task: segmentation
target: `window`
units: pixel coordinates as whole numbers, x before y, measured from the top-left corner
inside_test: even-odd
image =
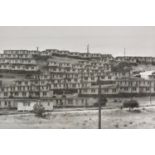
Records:
[[[76,84],[72,84],[73,88],[76,88]]]
[[[128,88],[126,87],[125,86],[124,90],[128,91]]]
[[[18,90],[21,91],[21,87],[19,85]]]
[[[106,89],[104,89],[105,92],[109,92],[108,91],[107,87]]]
[[[88,93],[87,92],[86,88],[85,90],[83,90],[84,93]]]
[[[23,86],[23,90],[25,90],[25,86]]]
[[[29,84],[28,83],[28,81],[25,81],[25,85]]]
[[[112,92],[116,92],[116,89],[112,89]]]
[[[82,99],[81,102],[84,103],[84,99]]]
[[[88,80],[88,77],[84,77],[84,80]]]
[[[11,106],[11,102],[9,100],[8,102],[8,106]]]
[[[47,94],[47,92],[43,92],[43,96],[46,96]]]
[[[68,99],[68,104],[73,104],[73,99]]]
[[[133,87],[132,90],[135,91],[136,91],[136,87]]]
[[[149,91],[151,89],[148,87],[147,86],[146,91]]]
[[[64,76],[61,74],[58,76],[61,78]]]
[[[20,94],[17,92],[15,92],[15,96],[18,96]]]
[[[75,79],[73,80],[76,82],[79,80]]]
[[[92,91],[94,94],[95,90],[96,89],[91,89],[91,93]]]
[[[95,80],[95,78],[93,77],[91,77],[91,80]]]
[[[8,93],[6,92],[4,92],[4,96],[8,96]]]
[[[132,86],[132,82],[129,82],[129,86]]]
[[[7,101],[6,100],[4,104],[5,104],[6,107],[7,105]]]
[[[108,79],[111,79],[111,76],[108,76]]]
[[[26,96],[26,92],[22,92],[22,96],[26,97],[24,96]]]

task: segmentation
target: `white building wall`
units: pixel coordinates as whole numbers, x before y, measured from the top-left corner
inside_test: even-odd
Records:
[[[18,101],[17,106],[17,110],[20,111],[33,111],[33,108],[35,104],[37,104],[41,103],[45,109],[45,110],[49,110],[49,111],[53,110],[53,102],[51,101],[39,101],[41,102],[37,101]]]

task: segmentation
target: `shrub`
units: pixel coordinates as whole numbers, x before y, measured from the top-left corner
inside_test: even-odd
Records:
[[[37,104],[39,103],[36,103],[33,108],[33,110],[36,116],[43,117],[43,115],[45,111],[45,109],[41,103]]]
[[[62,95],[62,98],[66,98],[66,95]]]
[[[114,102],[118,102],[117,99],[114,99]]]
[[[107,101],[108,102],[107,98],[103,97],[102,96],[99,100],[99,101],[101,104],[101,106],[106,106]],[[97,108],[98,105],[98,102],[94,104]]]
[[[129,108],[129,110],[133,110],[134,108],[138,108],[139,107],[139,103],[135,100],[131,100],[127,101],[124,101],[123,106],[123,108]]]

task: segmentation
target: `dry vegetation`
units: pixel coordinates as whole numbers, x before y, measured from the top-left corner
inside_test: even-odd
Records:
[[[75,129],[82,128],[93,129],[97,128],[98,116],[98,111],[96,110],[88,110],[86,111],[77,111],[55,112],[51,113],[46,117],[48,118],[41,118],[37,117],[33,114],[28,114],[6,115],[1,115],[0,118],[0,128],[50,128],[61,129],[65,128],[70,129]],[[110,109],[102,110],[102,128],[108,129],[121,128],[155,128],[155,108],[153,107],[149,107],[145,108],[142,108],[138,111],[134,111],[130,112],[126,109],[125,110],[115,109]]]

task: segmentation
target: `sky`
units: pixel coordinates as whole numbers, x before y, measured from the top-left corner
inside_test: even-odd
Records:
[[[124,56],[124,47],[126,50],[126,56],[155,56],[155,27],[146,27],[138,26],[134,27],[130,26],[129,27],[113,26],[100,27],[92,26],[76,26],[78,27],[72,26],[59,26],[55,27],[51,26],[52,27],[36,26],[25,26],[27,27],[19,26],[3,26],[5,27],[0,26],[0,53],[4,50],[11,49],[22,49],[35,50],[38,46],[39,50],[52,49],[69,50],[73,52],[86,52],[87,43],[90,47],[90,53],[96,53],[111,54],[115,56]]]

